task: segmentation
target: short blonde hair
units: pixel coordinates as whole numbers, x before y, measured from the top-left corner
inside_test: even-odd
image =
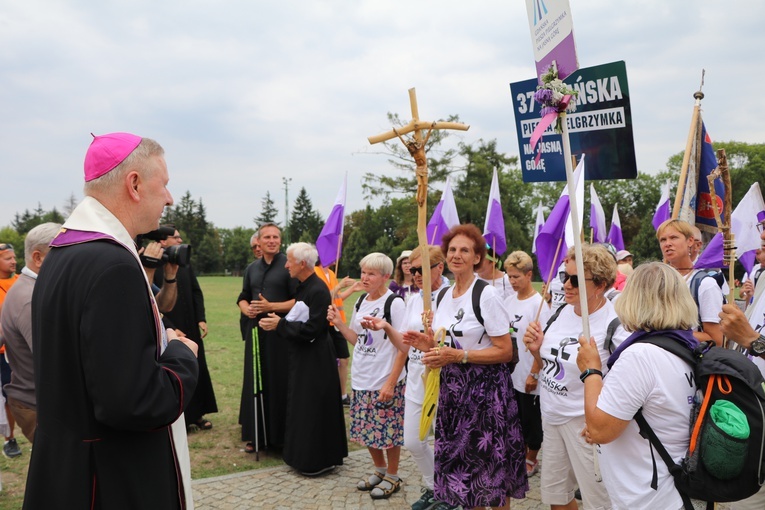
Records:
[[[445,261],[445,257],[439,246],[431,245],[428,248],[430,261],[431,265],[437,264]],[[421,246],[417,246],[411,253],[409,257],[410,264],[414,260],[421,258]]]
[[[363,268],[380,271],[380,273],[389,277],[392,274],[394,266],[393,262],[389,257],[382,253],[374,252],[365,256],[359,263],[360,268],[365,269]]]
[[[583,264],[585,271],[590,271],[593,279],[593,283],[597,286],[604,284],[606,289],[610,288],[615,282],[617,271],[617,265],[614,255],[604,246],[600,244],[583,244],[582,248]],[[574,246],[568,251],[567,258],[573,261],[576,260]]]
[[[683,330],[694,329],[698,323],[698,310],[685,281],[676,270],[666,264],[658,262],[650,262],[639,266],[629,278],[625,287],[614,306],[624,328],[629,331],[649,331],[679,329]]]
[[[656,236],[657,240],[660,238],[664,230],[669,227],[673,228],[683,235],[687,239],[695,239],[693,227],[690,223],[681,220],[675,219],[670,219],[663,222],[658,228],[656,232]]]
[[[522,273],[525,274],[533,270],[533,262],[530,256],[526,253],[522,251],[515,251],[510,253],[504,263],[505,272],[506,271],[512,268],[516,269]]]

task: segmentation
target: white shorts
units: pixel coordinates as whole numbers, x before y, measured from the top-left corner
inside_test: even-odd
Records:
[[[585,425],[585,417],[574,418],[562,425],[549,425],[543,421],[544,441],[540,487],[542,503],[552,505],[565,505],[574,499],[574,492],[578,485],[582,495],[582,502],[584,510],[606,510],[612,507],[604,484],[596,480],[594,457],[594,446],[586,443],[581,433]]]

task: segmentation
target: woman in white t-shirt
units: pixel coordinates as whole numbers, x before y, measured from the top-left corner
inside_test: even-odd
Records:
[[[378,330],[383,329],[391,340],[408,358],[404,418],[404,445],[414,459],[422,475],[424,486],[421,498],[411,506],[415,510],[421,510],[433,506],[436,502],[434,494],[434,455],[427,438],[421,441],[419,434],[423,403],[425,395],[423,352],[412,346],[403,343],[402,333],[406,331],[424,331],[423,320],[423,290],[411,295],[407,303],[405,321],[401,331],[395,329],[382,318],[363,317],[372,322],[370,329]],[[442,277],[444,269],[444,255],[438,246],[430,246],[429,254],[431,277],[431,298],[433,311],[437,306],[437,297],[440,289],[449,286],[449,281]],[[410,268],[414,283],[419,289],[424,289],[421,250],[419,246],[409,254]]]
[[[540,486],[543,503],[550,504],[553,510],[576,509],[575,490],[578,485],[581,492],[583,509],[590,510],[611,508],[606,488],[599,480],[592,446],[586,443],[581,433],[584,428],[584,387],[580,379],[575,357],[579,346],[578,339],[582,332],[582,316],[579,293],[582,286],[586,288],[590,332],[597,342],[600,357],[605,362],[609,354],[604,344],[608,326],[616,316],[612,303],[604,295],[613,284],[616,276],[616,260],[603,245],[583,245],[582,250],[584,273],[583,277],[577,274],[574,248],[569,250],[565,263],[564,283],[565,303],[546,328],[539,321],[531,322],[527,327],[523,340],[541,368],[539,381],[541,410],[545,447]]]
[[[665,262],[674,268],[684,279],[689,288],[699,270],[694,268],[690,253],[691,248],[696,242],[694,235],[694,227],[687,222],[675,219],[670,219],[662,223],[659,227],[656,234]],[[699,342],[712,340],[718,345],[722,345],[723,336],[719,324],[719,315],[722,309],[723,301],[722,291],[714,279],[710,277],[706,277],[701,280],[698,290],[697,315],[700,323],[694,335]],[[693,295],[691,299],[696,299]]]
[[[605,379],[597,372],[601,370],[601,356],[594,342],[581,339],[577,362],[579,369],[583,371],[585,392],[586,437],[590,442],[600,444],[600,465],[603,478],[615,509],[659,509],[677,510],[683,508],[683,501],[665,464],[653,450],[648,440],[641,437],[634,416],[641,409],[645,418],[671,456],[678,462],[683,458],[689,446],[690,435],[688,425],[692,399],[696,391],[692,367],[678,357],[658,346],[639,341],[647,337],[656,336],[668,337],[691,349],[698,344],[692,333],[697,321],[696,307],[687,287],[678,273],[665,264],[654,262],[639,266],[631,276],[615,307],[624,328],[633,333],[612,354],[606,365],[611,368]],[[654,473],[658,477],[656,490],[651,487]]]
[[[526,446],[526,470],[528,476],[533,476],[539,469],[537,456],[542,444],[543,433],[539,399],[538,383],[540,367],[535,361],[533,355],[522,345],[522,339],[529,323],[538,315],[543,297],[532,287],[533,269],[533,262],[530,256],[522,251],[515,251],[508,256],[504,263],[505,270],[511,285],[516,294],[505,299],[505,306],[510,316],[514,352],[518,352],[518,361],[512,374],[515,397],[518,402],[521,425]],[[549,315],[549,307],[543,305],[545,316]]]
[[[496,288],[478,280],[474,272],[485,256],[486,246],[481,232],[474,224],[454,226],[442,239],[442,250],[456,281],[445,293],[433,317],[433,328],[437,330],[442,327],[447,331],[445,347],[435,347],[432,332],[406,331],[403,340],[424,352],[423,363],[430,368],[441,368],[436,424],[434,493],[437,500],[465,508],[485,507],[508,508],[510,498],[523,499],[528,488],[524,459],[525,449],[517,413],[517,403],[513,397],[509,363],[512,358],[512,344],[509,332],[509,318]]]
[[[406,358],[387,338],[386,332],[369,330],[372,321],[362,320],[366,316],[383,317],[389,308],[389,319],[395,329],[402,329],[405,317],[405,301],[388,289],[386,283],[393,269],[393,261],[383,253],[372,253],[360,260],[361,274],[360,280],[366,293],[357,303],[349,325],[344,324],[335,305],[329,307],[328,318],[354,347],[351,369],[351,384],[353,390],[350,409],[351,424],[350,439],[367,447],[374,464],[374,472],[356,485],[359,490],[368,491],[373,499],[385,499],[400,489],[401,481],[397,474],[401,447],[403,443],[403,423],[405,376],[403,369]]]

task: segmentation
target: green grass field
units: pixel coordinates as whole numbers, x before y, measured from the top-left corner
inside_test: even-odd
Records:
[[[243,354],[244,348],[239,329],[239,310],[235,302],[241,289],[242,279],[237,277],[200,277],[199,281],[204,293],[209,334],[205,340],[206,356],[220,412],[206,416],[215,424],[211,430],[190,432],[189,439],[193,479],[205,478],[283,464],[281,460],[262,453],[259,461],[254,460],[256,455],[244,453],[238,420],[243,371]],[[21,509],[28,465],[31,453],[31,446],[17,427],[15,433],[24,455],[11,460],[0,455],[0,473],[3,489],[0,493],[0,510]],[[356,299],[355,295],[346,301],[346,311],[349,317]],[[359,449],[354,443],[351,449]]]

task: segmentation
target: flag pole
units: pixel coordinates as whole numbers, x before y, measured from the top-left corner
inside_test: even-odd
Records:
[[[590,338],[589,313],[585,281],[585,273],[583,263],[581,229],[578,210],[580,206],[577,202],[576,195],[576,185],[573,178],[572,156],[567,125],[566,111],[560,113],[562,132],[562,136],[564,155],[564,160],[566,167],[567,184],[569,193],[571,208],[571,219],[574,232],[575,254],[575,261],[577,269],[577,274],[581,279],[581,284],[579,287],[579,293],[582,323],[582,334],[588,342]],[[579,178],[584,179],[584,174]]]
[[[686,185],[688,169],[694,139],[698,138],[699,127],[700,105],[704,95],[702,91],[704,76],[704,70],[702,70],[702,83],[699,91],[695,92],[693,96],[695,101],[689,133],[687,140],[686,147],[681,166],[681,173],[679,179],[671,218],[676,220],[679,216]]]

